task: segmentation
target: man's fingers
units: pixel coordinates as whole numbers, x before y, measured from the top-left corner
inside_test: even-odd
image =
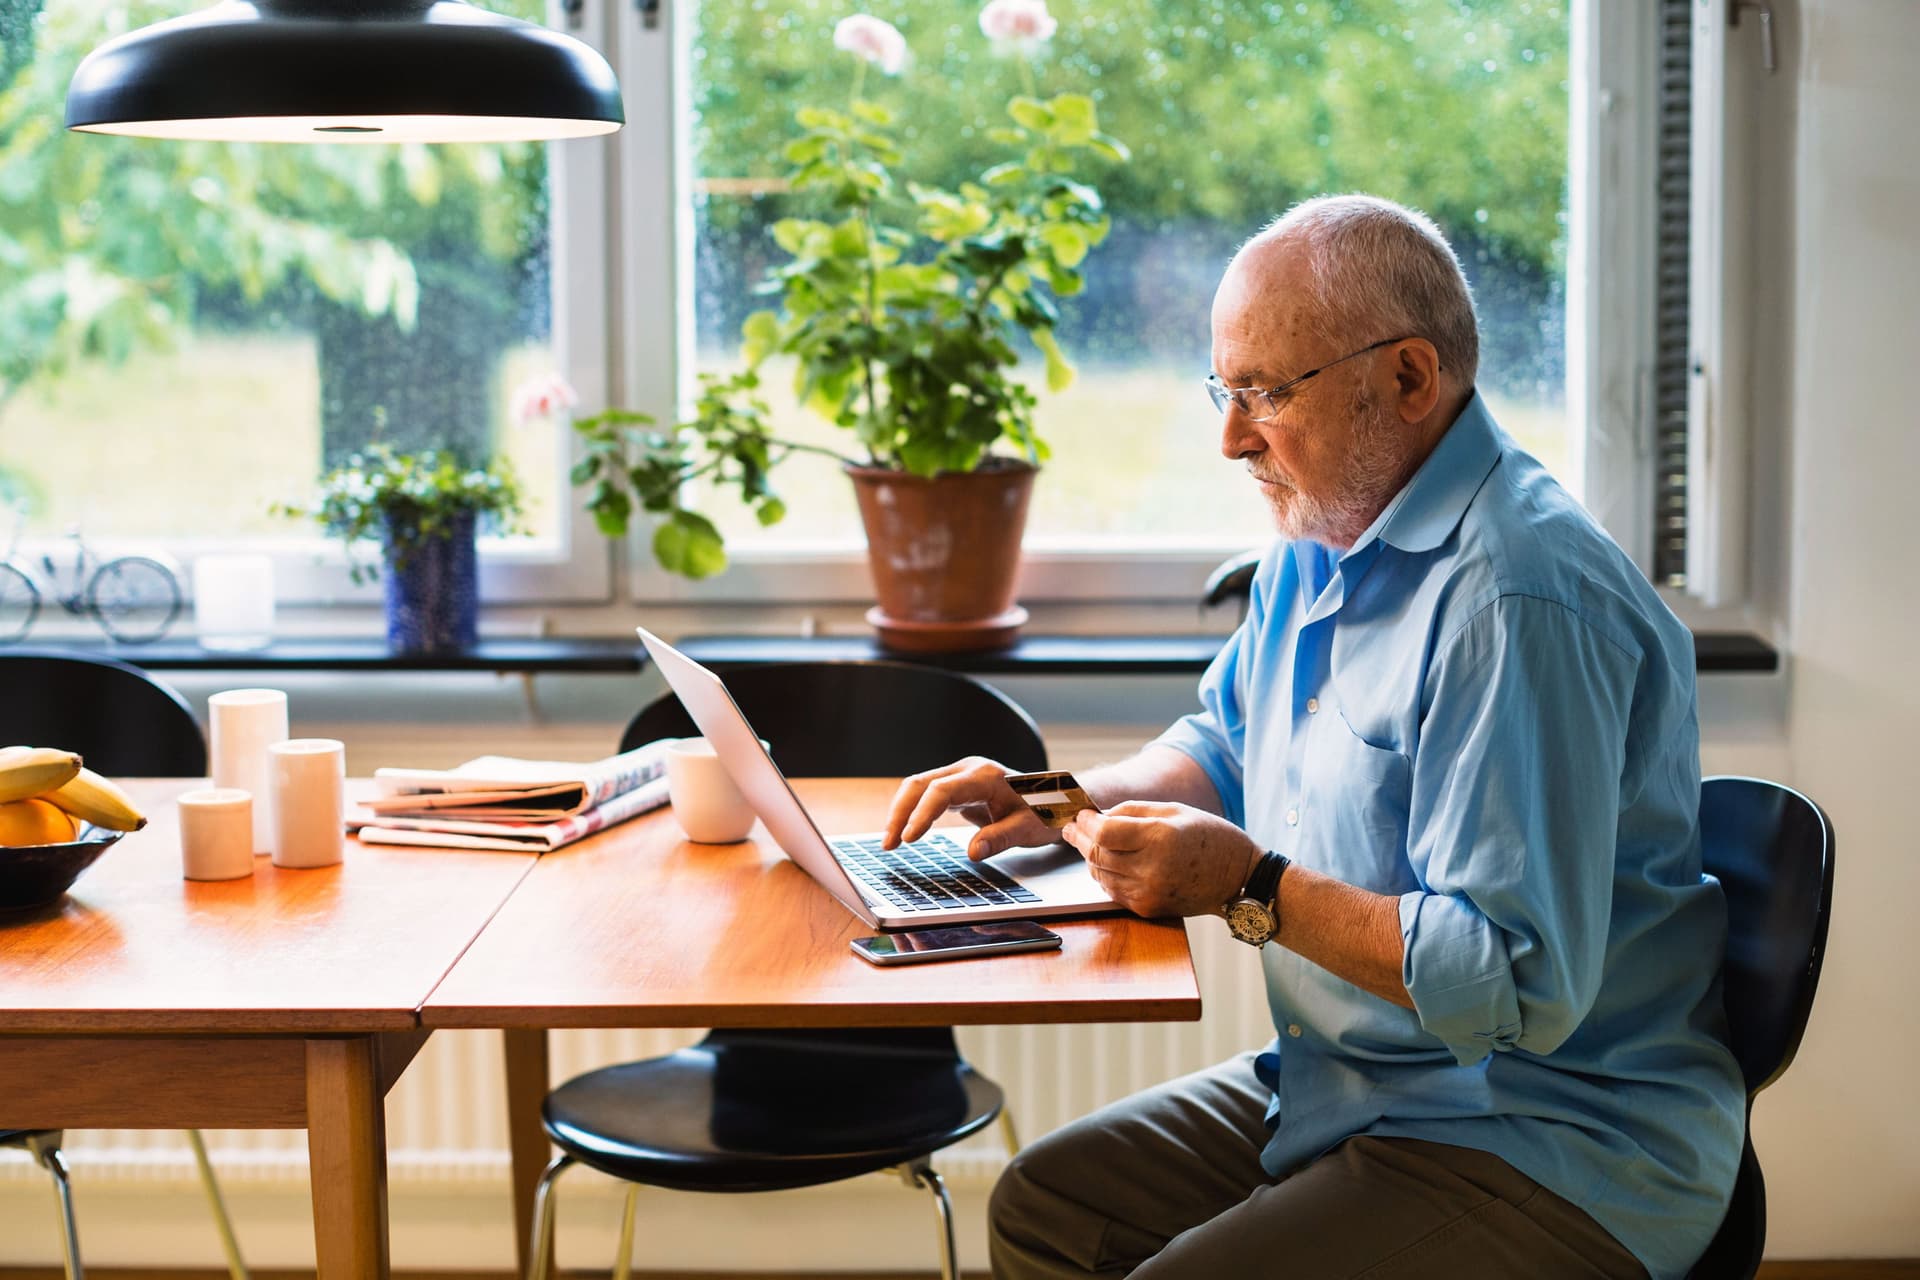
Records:
[[[963,804],[987,801],[995,785],[1004,786],[1002,771],[990,762],[974,758],[949,766],[930,781],[915,804],[899,835],[908,842],[919,839],[952,807]]]
[[[1146,847],[1154,832],[1160,827],[1162,821],[1159,817],[1133,816],[1113,812],[1101,813],[1082,811],[1072,819],[1068,829],[1077,828],[1090,839],[1114,852],[1134,852]]]
[[[970,767],[972,762],[964,760],[910,776],[902,781],[891,802],[883,836],[883,848],[892,848],[898,844],[910,820],[929,788],[938,781]]]
[[[1028,843],[1024,836],[1029,816],[1022,810],[1003,818],[983,824],[970,840],[967,849],[969,858],[977,862],[1014,847]]]

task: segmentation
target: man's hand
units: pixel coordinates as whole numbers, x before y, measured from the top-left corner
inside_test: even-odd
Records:
[[[1242,829],[1222,817],[1183,804],[1130,801],[1102,813],[1082,811],[1059,834],[1085,856],[1096,879],[1119,904],[1145,917],[1217,914],[1244,885],[1263,850]]]
[[[919,839],[949,809],[980,828],[968,845],[969,858],[978,861],[1015,846],[1042,846],[1056,843],[1061,836],[1043,823],[1003,780],[1011,770],[984,757],[969,757],[952,764],[905,779],[893,798],[883,837],[884,848]]]

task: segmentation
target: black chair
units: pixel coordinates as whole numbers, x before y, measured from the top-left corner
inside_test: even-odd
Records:
[[[192,710],[177,693],[131,665],[114,660],[42,651],[12,651],[0,654],[0,743],[58,747],[79,753],[89,768],[106,775],[198,777],[207,773],[207,746]],[[61,1130],[0,1130],[0,1145],[25,1147],[54,1179],[60,1212],[66,1275],[74,1280],[82,1274],[68,1172],[61,1150]],[[190,1129],[188,1135],[234,1280],[246,1280],[247,1274],[200,1132]]]
[[[553,1183],[562,1171],[578,1162],[630,1183],[614,1276],[628,1276],[638,1190],[642,1186],[710,1192],[748,1192],[813,1186],[890,1168],[931,1194],[940,1224],[941,1273],[945,1280],[957,1277],[950,1202],[930,1155],[1002,1119],[1009,1148],[1018,1148],[999,1088],[964,1062],[950,1027],[909,1029],[715,1030],[694,1047],[658,1058],[586,1072],[549,1093],[543,1108],[544,1128],[561,1150],[538,1184],[531,1249],[533,1280],[546,1280],[552,1262]],[[1044,744],[1030,716],[997,690],[965,675],[900,662],[846,662],[737,667],[724,674],[728,690],[786,773],[795,776],[901,776],[981,753],[1022,772],[1047,768]],[[622,738],[622,751],[649,741],[699,732],[670,692],[637,714]]]
[[[1704,870],[1721,881],[1728,905],[1728,936],[1724,970],[1724,996],[1733,1047],[1747,1088],[1749,1129],[1729,1209],[1708,1248],[1689,1274],[1691,1280],[1752,1280],[1763,1255],[1766,1222],[1764,1181],[1751,1139],[1752,1099],[1790,1066],[1809,1018],[1825,949],[1833,886],[1835,838],[1831,822],[1812,800],[1782,785],[1752,778],[1714,777],[1703,780],[1700,820]]]

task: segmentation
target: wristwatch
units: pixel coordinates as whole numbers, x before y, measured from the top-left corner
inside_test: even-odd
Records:
[[[1226,923],[1233,937],[1252,946],[1261,947],[1273,937],[1279,926],[1277,889],[1282,874],[1290,864],[1290,860],[1280,853],[1270,850],[1261,855],[1241,892],[1224,907]]]

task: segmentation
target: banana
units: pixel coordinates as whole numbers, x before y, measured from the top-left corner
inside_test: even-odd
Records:
[[[74,817],[111,830],[134,831],[143,827],[147,821],[123,790],[107,779],[85,768],[80,768],[72,779],[41,796]],[[5,767],[5,760],[0,758],[0,769]]]
[[[81,772],[81,757],[73,752],[50,748],[10,747],[0,751],[0,804],[35,797],[66,784]]]

